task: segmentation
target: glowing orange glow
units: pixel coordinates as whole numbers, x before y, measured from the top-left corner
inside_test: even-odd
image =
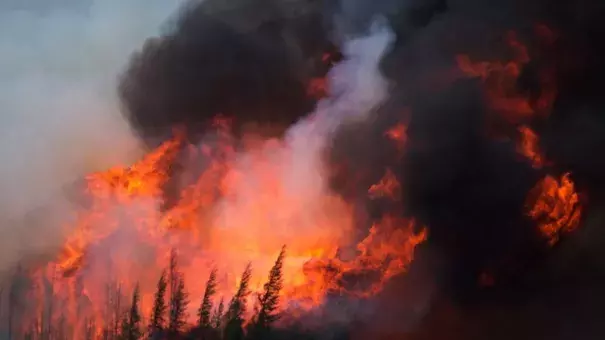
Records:
[[[509,61],[504,63],[499,61],[489,62],[485,61],[473,63],[467,55],[460,55],[456,58],[459,69],[469,77],[482,79],[485,85],[486,96],[489,107],[511,123],[516,124],[533,117],[537,115],[541,117],[548,115],[557,91],[554,81],[547,70],[541,72],[540,79],[541,94],[535,101],[531,101],[526,95],[519,94],[516,87],[522,68],[529,63],[530,59],[527,49],[516,37],[515,32],[510,32],[506,40],[513,53],[513,58]],[[536,27],[536,35],[544,36],[552,42],[553,37],[548,35],[548,28],[542,25]]]
[[[385,132],[385,135],[391,140],[395,142],[395,144],[399,150],[402,150],[407,140],[407,127],[404,123],[399,123],[390,129]]]
[[[118,225],[114,223],[104,224],[100,226],[96,225],[99,221],[103,221],[110,204],[121,203],[128,203],[132,197],[144,197],[153,198],[161,194],[162,185],[166,182],[168,167],[176,155],[180,141],[179,137],[165,143],[130,167],[115,167],[103,172],[92,174],[86,177],[87,191],[94,199],[90,211],[83,212],[78,221],[74,232],[67,240],[64,248],[59,257],[58,266],[68,273],[80,266],[84,252],[90,242],[107,237]]]
[[[520,140],[518,144],[518,152],[531,162],[533,167],[537,168],[541,168],[544,164],[544,160],[538,145],[539,140],[537,135],[533,130],[526,126],[521,126],[517,129],[521,135]]]
[[[235,291],[242,271],[249,261],[254,271],[249,285],[253,291],[260,291],[268,273],[283,245],[287,246],[287,256],[283,265],[282,308],[291,310],[293,315],[318,307],[330,293],[365,297],[375,294],[392,277],[405,271],[412,260],[415,246],[426,239],[428,232],[411,221],[387,215],[371,227],[363,240],[353,239],[354,215],[352,205],[328,191],[319,190],[312,184],[301,186],[279,179],[291,169],[283,168],[290,156],[283,141],[275,139],[237,145],[229,131],[230,121],[219,117],[214,123],[216,130],[213,138],[196,146],[183,144],[181,137],[169,140],[131,166],[116,167],[86,177],[86,191],[91,200],[91,205],[81,210],[55,263],[50,264],[61,277],[57,278],[54,296],[61,301],[70,323],[74,326],[74,338],[82,337],[85,330],[99,335],[112,319],[111,311],[119,308],[111,304],[121,299],[124,304],[136,283],[140,283],[142,315],[149,318],[156,283],[161,270],[166,267],[171,249],[177,249],[180,270],[183,274],[191,301],[189,315],[192,322],[210,272],[215,266],[219,273],[216,299],[231,297]],[[164,207],[164,187],[168,182],[171,168],[178,159],[181,163],[202,164],[201,169],[182,175],[186,180],[174,205]],[[400,185],[392,172],[387,170],[384,178],[368,190],[369,195],[395,199]],[[352,249],[355,254],[345,259],[340,257],[340,250]],[[321,175],[317,173],[312,179],[321,181]]]
[[[556,85],[547,70],[540,74],[541,92],[539,98],[532,103],[527,97],[518,93],[516,86],[522,67],[530,61],[527,49],[522,43],[517,40],[514,34],[510,33],[507,38],[508,44],[514,52],[514,57],[507,63],[497,62],[472,62],[468,56],[462,55],[457,57],[458,68],[469,77],[480,78],[483,82],[487,96],[486,100],[490,109],[499,114],[517,127],[518,134],[515,139],[518,153],[527,159],[535,169],[542,169],[547,165],[547,161],[539,147],[539,136],[524,121],[536,118],[543,118],[549,114],[556,96]],[[565,174],[558,179],[549,175],[542,179],[528,195],[528,215],[537,222],[539,230],[552,246],[559,240],[561,234],[572,231],[578,227],[581,214],[578,196],[569,174]],[[537,25],[535,29],[536,34],[548,45],[557,39],[556,34],[544,25]]]
[[[489,105],[491,109],[502,114],[502,116],[512,123],[516,123],[533,115],[535,111],[530,104],[528,98],[523,96],[514,94],[514,88],[517,80],[520,74],[520,69],[523,64],[522,62],[512,61],[505,64],[498,62],[483,62],[473,63],[467,55],[459,55],[457,58],[458,66],[464,73],[470,77],[476,77],[480,78],[487,83],[486,93]]]
[[[370,198],[374,199],[382,197],[387,197],[396,200],[400,187],[399,183],[391,170],[387,169],[386,173],[379,182],[373,185],[369,188],[368,193]]]
[[[310,79],[307,85],[307,95],[315,99],[320,99],[326,97],[328,93],[328,81],[325,75],[320,77],[314,77]],[[321,62],[324,66],[328,67],[334,64],[338,57],[335,53],[326,52],[321,55]]]
[[[312,78],[309,82],[307,89],[307,91],[308,95],[314,98],[319,99],[325,97],[327,94],[327,82],[326,78],[322,77],[317,77],[319,78]]]
[[[387,216],[385,218],[371,227],[368,236],[358,243],[357,247],[358,255],[350,261],[345,261],[334,258],[316,258],[304,264],[304,284],[294,286],[285,291],[286,296],[296,297],[296,306],[308,309],[322,303],[328,291],[342,295],[348,295],[362,298],[371,296],[381,291],[385,283],[394,276],[404,272],[412,261],[414,257],[414,248],[427,239],[427,230],[423,227],[419,232],[415,232],[416,222]]]
[[[581,208],[579,204],[579,198],[574,188],[574,184],[568,172],[558,179],[551,176],[547,176],[539,182],[529,197],[537,197],[529,204],[531,208],[528,214],[539,223],[539,229],[551,245],[555,244],[559,239],[562,234],[571,232],[577,228],[579,224],[581,215]]]

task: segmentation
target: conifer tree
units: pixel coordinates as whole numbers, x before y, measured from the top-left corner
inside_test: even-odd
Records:
[[[118,339],[121,340],[127,340],[129,335],[129,313],[125,313],[123,317],[122,317],[119,335]]]
[[[259,297],[259,303],[258,312],[253,323],[251,337],[254,339],[262,339],[266,338],[273,323],[278,320],[279,316],[277,310],[279,306],[279,294],[283,286],[283,281],[282,272],[286,249],[284,245],[269,273],[268,281],[264,285],[264,291]]]
[[[236,293],[229,304],[229,308],[227,312],[227,321],[225,328],[224,338],[227,340],[241,340],[244,336],[243,328],[242,328],[244,321],[244,316],[246,309],[246,300],[249,294],[249,283],[251,276],[251,263],[248,263],[242,275],[239,287]]]
[[[211,272],[208,280],[206,286],[202,302],[198,311],[198,325],[203,328],[210,328],[211,326],[212,299],[216,292],[217,280],[217,270],[215,267]]]
[[[165,314],[167,309],[165,299],[167,284],[166,271],[164,270],[161,275],[157,285],[157,289],[155,295],[152,314],[150,322],[150,336],[162,331],[165,327]]]
[[[169,324],[169,334],[173,337],[177,336],[183,331],[186,324],[186,309],[189,302],[188,299],[188,295],[185,290],[184,281],[184,277],[180,274],[175,277],[176,282],[176,287],[173,295],[172,308],[170,315]]]
[[[130,309],[123,319],[122,324],[120,338],[124,340],[138,340],[142,338],[141,327],[141,317],[139,309],[140,295],[139,285],[137,284],[134,290],[131,304]]]
[[[216,329],[220,329],[222,325],[222,321],[224,314],[224,298],[221,298],[218,306],[213,316],[212,322],[212,326]]]
[[[178,281],[178,272],[177,253],[175,248],[172,248],[170,254],[168,273],[169,293],[169,299],[168,297],[169,305],[169,315],[173,315],[175,296],[175,292],[177,291]]]

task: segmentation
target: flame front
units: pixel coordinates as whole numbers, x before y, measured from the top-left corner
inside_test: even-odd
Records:
[[[555,244],[559,239],[562,234],[574,231],[578,227],[580,220],[581,212],[578,195],[575,191],[573,182],[570,178],[570,174],[566,173],[558,179],[551,176],[546,176],[534,189],[534,193],[538,195],[532,206],[530,202],[529,216],[540,222],[539,226],[541,233],[547,237],[551,245]]]
[[[188,310],[191,322],[210,272],[217,267],[219,275],[217,298],[229,299],[235,291],[242,271],[248,262],[252,263],[253,275],[250,283],[253,291],[260,291],[269,271],[283,244],[288,247],[283,269],[282,309],[288,309],[292,315],[309,311],[321,305],[330,294],[364,298],[379,292],[388,279],[405,271],[412,260],[415,246],[426,239],[426,229],[417,227],[414,221],[386,215],[369,229],[367,236],[360,240],[353,239],[354,218],[353,207],[339,196],[324,191],[305,194],[280,179],[288,169],[274,159],[288,157],[280,140],[250,140],[244,144],[245,152],[237,152],[228,125],[217,126],[215,139],[199,146],[185,145],[180,137],[169,140],[131,166],[114,168],[87,176],[86,185],[91,204],[79,212],[76,224],[69,227],[71,231],[56,261],[37,274],[41,281],[53,280],[52,301],[59,301],[67,312],[53,316],[54,323],[64,317],[72,326],[73,338],[84,337],[85,332],[99,335],[117,315],[110,315],[122,296],[127,296],[138,282],[141,289],[143,315],[149,316],[156,283],[162,269],[167,267],[169,252],[175,248],[179,255],[179,266],[184,275],[191,302]],[[164,186],[169,185],[170,169],[179,153],[184,153],[193,161],[203,165],[203,169],[190,179],[174,205],[164,209]],[[371,195],[395,199],[400,184],[388,169],[385,178],[367,190]],[[339,256],[339,249],[355,248],[355,255],[346,259]]]
[[[140,284],[142,315],[150,316],[156,282],[168,264],[171,251],[176,250],[190,301],[188,313],[192,323],[210,273],[215,268],[218,273],[216,300],[224,298],[228,301],[237,289],[244,268],[250,263],[253,269],[250,283],[252,292],[260,292],[270,269],[283,246],[287,246],[287,255],[283,264],[283,285],[280,308],[295,317],[320,307],[333,295],[364,299],[377,294],[391,278],[405,272],[413,260],[415,247],[427,239],[427,228],[397,214],[385,213],[370,225],[365,235],[357,236],[356,202],[350,202],[326,189],[322,164],[307,164],[295,159],[285,140],[246,136],[237,141],[231,133],[228,119],[220,118],[215,121],[215,128],[199,145],[188,145],[179,136],[167,141],[131,166],[119,166],[86,176],[86,193],[91,203],[78,211],[76,222],[66,226],[69,234],[55,261],[33,273],[35,312],[23,327],[42,333],[45,312],[52,323],[66,322],[70,338],[99,338],[106,329],[116,328],[126,305],[125,298]],[[530,122],[547,114],[555,94],[553,83],[543,87],[548,90],[537,100],[532,101],[514,90],[523,66],[530,61],[527,49],[510,33],[507,42],[515,53],[510,62],[472,62],[468,56],[458,56],[458,67],[466,76],[480,79],[484,86],[489,110],[517,129],[511,137],[519,154],[537,171],[547,172],[548,163],[539,146],[539,136],[530,126]],[[582,210],[570,173],[559,177],[547,174],[527,196],[527,215],[536,221],[539,231],[551,246],[556,243],[562,234],[578,227]],[[366,189],[369,199],[394,200],[399,207],[402,187],[392,169],[384,169],[384,177]],[[407,139],[406,124],[398,124],[383,133],[402,155]],[[318,98],[326,95],[325,79],[318,78],[311,82],[309,92]],[[494,279],[488,272],[480,278],[483,286],[494,285]],[[176,178],[172,176],[178,160],[187,166]],[[167,200],[168,187],[179,188],[178,195]],[[50,304],[58,312],[46,311],[44,305]]]

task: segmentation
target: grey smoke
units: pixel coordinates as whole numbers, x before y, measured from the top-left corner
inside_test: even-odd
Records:
[[[148,37],[156,34],[163,23],[182,1],[144,0],[122,1],[118,0],[58,1],[31,0],[27,1],[4,1],[0,3],[0,147],[1,166],[0,173],[0,275],[23,256],[46,251],[60,239],[60,225],[71,209],[62,190],[87,173],[131,161],[139,152],[139,143],[120,113],[116,92],[117,79],[132,52]]]

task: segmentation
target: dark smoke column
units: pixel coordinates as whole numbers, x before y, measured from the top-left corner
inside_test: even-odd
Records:
[[[122,78],[119,90],[126,116],[135,130],[151,145],[168,136],[174,126],[185,127],[192,139],[205,128],[210,118],[218,114],[234,117],[238,128],[251,124],[274,125],[284,128],[312,109],[315,101],[307,95],[307,84],[311,78],[325,74],[327,70],[321,64],[323,54],[334,49],[328,40],[321,11],[323,5],[315,1],[286,1],[234,0],[197,2],[186,5],[166,35],[148,40],[140,52],[135,55]]]

